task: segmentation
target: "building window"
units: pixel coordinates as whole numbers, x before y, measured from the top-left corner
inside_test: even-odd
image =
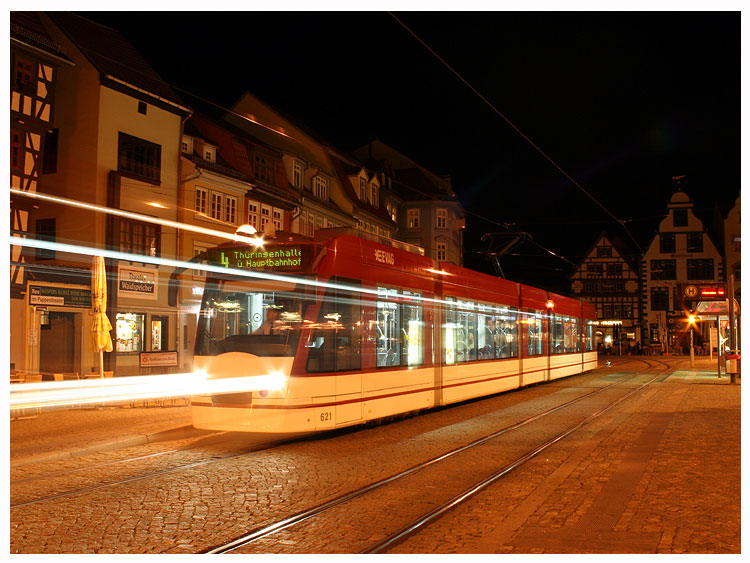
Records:
[[[237,221],[237,199],[238,198],[197,186],[195,194],[195,209],[196,213],[212,219],[235,225]]]
[[[161,149],[160,145],[120,132],[118,144],[118,171],[122,173],[136,177],[139,179],[157,183],[160,181]]]
[[[319,175],[315,177],[314,184],[314,195],[319,199],[327,201],[328,199],[328,179]]]
[[[374,184],[372,184],[371,189],[371,203],[375,208],[379,207],[379,193],[378,186]]]
[[[58,129],[53,129],[46,132],[44,136],[43,149],[43,156],[42,173],[45,174],[57,173],[58,147]]]
[[[359,199],[362,201],[367,201],[367,183],[365,178],[360,177],[359,180]]]
[[[668,260],[650,260],[650,270],[651,280],[676,280],[676,260],[672,259]]]
[[[195,211],[200,214],[207,215],[208,213],[208,198],[209,190],[202,188],[196,188],[195,195]]]
[[[216,151],[215,147],[209,145],[205,145],[204,148],[203,156],[204,160],[208,161],[209,162],[215,162],[215,157]]]
[[[665,287],[651,287],[651,311],[669,311],[669,288]]]
[[[278,209],[274,208],[272,214],[274,227],[277,231],[282,229],[283,225],[283,211]]]
[[[139,101],[138,104],[138,113],[145,115],[147,114],[147,104],[143,101]]]
[[[415,208],[417,209],[412,208],[407,210],[407,227],[409,228],[416,229],[420,227],[420,208]]]
[[[447,219],[448,213],[447,209],[437,209],[436,224],[436,228],[443,229],[447,228]]]
[[[669,253],[667,254],[675,253],[676,244],[675,243],[675,233],[661,233],[659,236],[659,243],[660,253]]]
[[[119,247],[121,252],[155,257],[160,255],[160,225],[131,220],[120,219],[120,242]]]
[[[303,186],[303,167],[302,163],[298,161],[293,161],[293,167],[292,182],[295,187],[301,189]]]
[[[222,210],[223,194],[212,192],[210,194],[210,200],[211,204],[210,209],[210,217],[217,220],[222,220]]]
[[[623,269],[621,263],[608,263],[607,266],[607,276],[611,278],[621,278],[623,274]]]
[[[256,178],[271,183],[273,182],[273,159],[268,156],[261,153],[255,152],[254,163],[254,171]]]
[[[236,224],[237,198],[230,196],[225,196],[225,206],[224,221],[231,224]]]
[[[587,266],[588,277],[594,277],[594,278],[603,276],[603,263],[589,263]]]
[[[687,244],[687,252],[696,252],[698,253],[703,252],[703,232],[690,232],[686,234]]]
[[[687,280],[714,280],[714,259],[687,259]]]
[[[259,225],[259,206],[257,202],[251,201],[248,204],[248,224],[255,228],[257,232],[260,230]]]
[[[16,57],[16,89],[26,92],[34,93],[35,77],[35,63],[20,57]]]
[[[673,217],[673,226],[677,227],[688,226],[688,218],[687,209],[672,209]]]
[[[115,352],[126,353],[137,353],[143,351],[143,331],[145,315],[137,313],[117,313],[115,327],[116,334],[115,347]]]
[[[22,171],[24,167],[24,135],[21,131],[13,130],[11,128],[10,141],[10,166],[12,170]]]
[[[445,243],[437,243],[437,248],[436,259],[439,261],[446,261],[447,259],[447,244]]]
[[[189,136],[183,136],[181,144],[181,151],[187,154],[192,154],[193,150],[193,138]]]
[[[612,255],[612,248],[607,246],[603,246],[601,247],[597,247],[597,257],[611,257]]]
[[[54,242],[56,238],[56,221],[53,217],[49,219],[40,219],[36,221],[36,240],[43,241]],[[36,248],[36,258],[41,260],[48,259],[56,259],[56,254],[54,250],[41,248]]]
[[[265,232],[266,227],[271,221],[272,207],[265,205],[261,205],[260,230],[261,232]]]

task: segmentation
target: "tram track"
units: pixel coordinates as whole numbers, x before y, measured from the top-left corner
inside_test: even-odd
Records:
[[[324,503],[275,522],[202,552],[210,554],[231,553],[266,539],[277,533],[301,523],[321,516],[334,509],[449,459],[457,455],[478,447],[505,434],[523,427],[544,417],[619,385],[630,382],[638,376],[626,380],[617,381],[589,392],[520,421],[504,427],[469,443],[432,458],[393,475],[362,487]],[[581,421],[510,462],[488,477],[472,485],[448,501],[393,533],[381,541],[365,549],[360,553],[382,553],[454,507],[464,502],[505,475],[516,469],[543,451],[566,437],[666,374],[659,374],[605,407],[598,410]]]
[[[259,443],[250,448],[227,455],[213,456],[207,459],[200,460],[117,479],[82,486],[12,503],[9,508],[12,510],[119,486],[220,462],[266,450],[288,442],[288,440]],[[114,466],[140,462],[169,454],[178,454],[188,452],[193,448],[179,448],[151,454],[136,456],[93,465],[84,465],[79,467],[31,476],[11,481],[11,485],[17,486],[31,483],[48,481],[83,472],[90,473],[95,470]],[[510,431],[548,415],[577,402],[592,394],[600,392],[621,382],[615,382],[569,401],[553,407],[525,420],[507,427],[487,437],[478,439],[477,443],[488,440],[491,436]],[[445,455],[449,456],[478,444],[473,443],[438,457],[433,462],[441,460]],[[219,439],[212,445],[228,443],[232,440]],[[399,478],[414,472],[408,470],[398,476]],[[430,465],[429,461],[422,468]]]

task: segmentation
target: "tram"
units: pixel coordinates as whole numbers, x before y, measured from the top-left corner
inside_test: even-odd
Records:
[[[208,270],[198,323],[193,366],[209,380],[236,378],[263,383],[232,392],[210,393],[190,398],[195,428],[273,434],[292,434],[324,431],[463,401],[587,371],[598,366],[594,340],[595,308],[589,303],[427,258],[419,253],[354,236],[322,230],[315,240],[292,234],[262,243],[228,242],[207,251]]]

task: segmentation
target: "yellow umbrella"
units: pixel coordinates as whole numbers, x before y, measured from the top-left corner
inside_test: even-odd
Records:
[[[113,348],[110,332],[112,330],[112,326],[106,314],[107,300],[107,292],[106,273],[104,259],[102,256],[95,256],[92,268],[91,293],[91,299],[93,315],[92,332],[95,348],[99,351],[100,359],[100,376],[104,378],[103,363],[103,351],[111,352]]]

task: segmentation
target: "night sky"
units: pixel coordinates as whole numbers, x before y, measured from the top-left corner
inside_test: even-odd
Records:
[[[340,150],[349,151],[377,137],[436,173],[451,175],[456,195],[467,210],[466,266],[492,273],[491,264],[483,258],[482,234],[513,229],[529,233],[538,244],[568,259],[553,258],[538,247],[525,242],[502,264],[506,277],[564,291],[566,278],[603,230],[622,238],[639,252],[629,235],[612,217],[622,221],[644,251],[653,236],[673,188],[672,176],[685,175],[682,186],[695,201],[697,215],[709,222],[717,202],[725,214],[740,190],[740,12],[394,12],[397,17],[495,107],[497,113],[387,12],[217,12],[87,13],[81,14],[121,31],[171,85],[229,108],[246,89],[303,123]],[[498,114],[502,114],[600,203],[594,203]]]

